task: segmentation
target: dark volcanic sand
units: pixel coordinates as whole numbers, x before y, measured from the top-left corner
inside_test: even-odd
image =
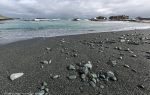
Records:
[[[147,43],[141,43],[139,37],[146,37],[150,38],[150,30],[136,30],[132,31],[129,31],[101,33],[89,34],[69,36],[56,37],[48,38],[40,38],[32,39],[24,41],[21,41],[0,46],[0,95],[2,95],[5,93],[30,93],[28,92],[34,93],[38,91],[40,86],[41,88],[41,83],[45,81],[49,84],[46,86],[49,90],[50,95],[97,95],[100,91],[104,95],[150,95],[150,60],[146,57],[150,55],[145,52],[150,51],[150,41],[148,38]],[[100,71],[105,72],[109,70],[115,73],[116,78],[117,76],[117,81],[112,81],[110,80],[107,82],[100,80],[100,82],[97,82],[95,88],[90,86],[88,82],[82,82],[78,73],[78,69],[79,67],[75,64],[78,62],[83,62],[91,61],[93,66],[92,72],[98,74]],[[125,38],[130,39],[134,38],[135,41],[139,41],[141,45],[128,44],[125,42],[119,42],[119,38],[123,35],[126,35]],[[12,73],[18,73],[23,71],[24,75],[23,76],[13,81],[10,80],[9,77]],[[110,60],[116,60],[117,64],[113,67],[106,63]],[[65,68],[70,65],[74,65],[76,68],[76,70],[69,71]],[[73,80],[68,80],[67,76],[76,74],[77,78]],[[52,60],[51,64],[45,64],[39,63],[44,60]],[[132,53],[125,51],[129,47],[137,57],[131,57]],[[52,79],[52,75],[60,75],[60,78],[56,79]],[[117,59],[121,56],[120,53],[124,53],[123,60]],[[121,51],[114,48],[119,46],[123,49]],[[88,43],[93,43],[94,47],[92,49]],[[102,46],[104,48],[103,52],[98,52]],[[130,66],[129,68],[123,67],[124,63]],[[78,57],[73,57],[72,54],[78,54]],[[116,43],[108,43],[113,39]],[[136,85],[141,85],[145,87],[143,89]],[[98,43],[101,41],[104,41],[103,45]],[[46,50],[47,47],[51,48],[51,51]],[[103,89],[98,86],[103,85],[104,87]],[[83,90],[78,89],[83,86]],[[127,34],[132,34],[134,35],[127,36]],[[62,38],[65,42],[61,42]],[[44,68],[40,68],[43,64]],[[65,52],[61,52],[62,49]],[[108,38],[108,41],[105,40]],[[69,54],[65,53],[69,52]],[[137,72],[133,71],[136,70]]]

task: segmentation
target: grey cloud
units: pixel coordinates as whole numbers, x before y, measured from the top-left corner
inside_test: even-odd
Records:
[[[139,0],[108,0],[110,1],[106,0],[3,0],[0,4],[0,9],[1,7],[0,13],[5,14],[9,16],[16,17],[57,17],[94,17],[100,15],[108,16],[112,15],[125,14],[131,16],[143,16],[147,17],[150,16],[149,10],[150,8],[149,4],[150,2],[149,0],[142,0],[142,2]]]

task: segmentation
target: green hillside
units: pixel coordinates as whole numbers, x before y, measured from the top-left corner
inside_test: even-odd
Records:
[[[13,18],[6,17],[1,14],[0,15],[0,20],[12,20]]]

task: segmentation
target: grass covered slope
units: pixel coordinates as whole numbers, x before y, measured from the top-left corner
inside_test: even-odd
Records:
[[[1,14],[0,15],[0,20],[12,20],[14,18],[11,18],[4,16]]]

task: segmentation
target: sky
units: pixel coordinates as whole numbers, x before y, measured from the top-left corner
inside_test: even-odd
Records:
[[[139,17],[137,16],[146,17],[150,17],[150,0],[0,0],[0,14],[2,14],[9,17],[28,18],[42,17],[45,18],[90,18],[98,16],[104,16],[108,17],[114,15],[123,15],[121,14],[127,15],[131,17]]]

